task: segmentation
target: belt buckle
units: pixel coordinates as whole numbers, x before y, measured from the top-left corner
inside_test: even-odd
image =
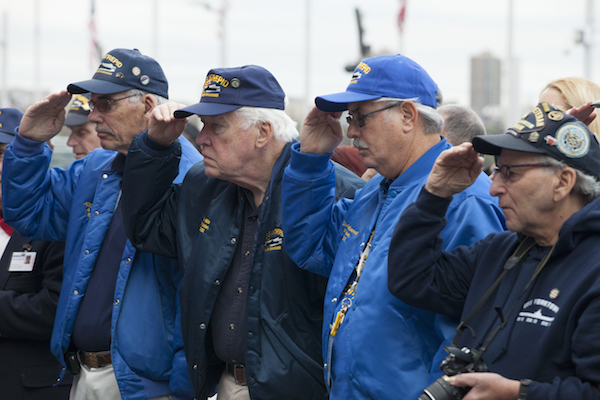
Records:
[[[234,364],[233,367],[234,371],[233,375],[234,377],[235,383],[243,386],[247,386],[245,374],[245,366],[243,365]],[[238,373],[241,373],[243,378],[243,382],[238,381]]]

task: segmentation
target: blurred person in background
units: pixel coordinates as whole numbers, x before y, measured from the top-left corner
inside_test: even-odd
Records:
[[[546,102],[555,106],[561,107],[564,111],[581,106],[594,101],[600,100],[600,85],[586,79],[577,77],[567,77],[558,79],[551,82],[545,87],[540,96],[539,102]],[[596,134],[600,134],[600,120],[592,118],[591,120],[585,120],[581,122],[586,123],[591,131]]]
[[[443,129],[441,135],[447,138],[448,142],[455,146],[465,142],[471,142],[474,137],[486,134],[486,130],[482,120],[473,110],[468,107],[455,104],[439,106],[438,111],[444,121]]]
[[[101,147],[101,143],[95,128],[95,123],[89,122],[88,117],[90,110],[90,93],[76,94],[68,110],[67,116],[64,125],[70,129],[71,133],[68,138],[67,145],[72,147],[75,158],[78,159],[85,157],[88,153],[97,148]]]

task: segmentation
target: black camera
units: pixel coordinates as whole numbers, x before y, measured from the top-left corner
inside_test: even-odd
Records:
[[[424,389],[423,393],[417,400],[461,400],[470,389],[470,387],[454,387],[448,382],[447,377],[467,372],[488,372],[489,370],[481,358],[476,350],[471,350],[465,347],[461,349],[457,347],[452,346],[444,348],[449,354],[440,365],[440,369],[444,372],[445,376],[443,376]]]

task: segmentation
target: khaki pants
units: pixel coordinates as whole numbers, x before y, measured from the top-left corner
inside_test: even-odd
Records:
[[[80,373],[74,376],[72,387],[70,393],[69,400],[122,400],[112,364],[107,365],[100,368],[89,368],[82,364]],[[172,395],[153,398],[152,400],[172,400]]]
[[[241,385],[236,383],[233,375],[229,371],[224,371],[220,379],[217,394],[217,400],[250,400],[249,392],[247,386]]]

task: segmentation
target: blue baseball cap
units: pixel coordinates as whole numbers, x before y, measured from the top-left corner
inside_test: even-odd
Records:
[[[0,143],[4,144],[9,143],[13,140],[16,134],[16,129],[20,124],[20,122],[23,116],[24,115],[22,111],[16,108],[0,108]]]
[[[160,65],[152,58],[141,54],[140,50],[134,49],[114,49],[105,55],[100,65],[91,80],[73,83],[68,85],[67,90],[73,94],[79,94],[89,92],[99,94],[111,94],[126,91],[132,89],[137,89],[152,93],[168,99],[168,83],[164,73]]]
[[[247,65],[240,67],[211,69],[207,75],[199,103],[175,111],[174,116],[178,118],[185,118],[193,114],[204,116],[220,115],[245,106],[285,110],[285,93],[273,75],[263,67],[252,65]]]
[[[438,86],[424,69],[414,61],[401,54],[388,56],[378,56],[366,59],[360,62],[355,69],[350,82],[345,92],[321,96],[315,98],[315,103],[318,109],[327,112],[340,112],[348,109],[348,103],[366,101],[386,97],[401,99],[414,99],[421,104],[437,108],[436,95],[438,91]]]
[[[508,129],[506,133],[474,137],[472,141],[475,151],[485,154],[499,155],[503,149],[547,155],[600,180],[600,146],[596,137],[587,126],[572,116],[559,109],[553,107],[547,103],[540,103],[514,126]]]

